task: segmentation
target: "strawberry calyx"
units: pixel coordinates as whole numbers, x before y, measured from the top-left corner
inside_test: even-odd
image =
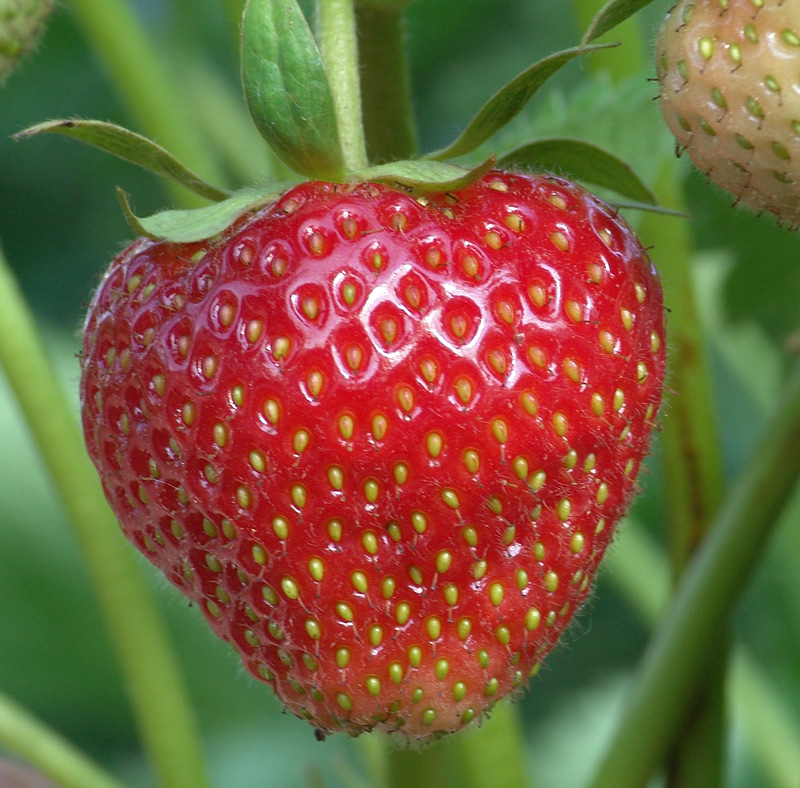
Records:
[[[364,143],[347,139],[354,134],[352,126],[361,127],[361,119],[342,117],[342,101],[337,99],[345,83],[336,68],[325,60],[324,41],[319,44],[296,0],[248,0],[242,19],[241,74],[245,99],[255,126],[275,154],[298,177],[287,182],[269,182],[231,191],[209,183],[159,145],[141,135],[117,125],[94,120],[61,119],[35,125],[16,134],[17,140],[45,133],[60,133],[80,140],[172,180],[216,204],[190,210],[166,210],[144,218],[136,217],[126,197],[119,198],[130,227],[139,234],[174,241],[204,240],[218,234],[244,214],[266,204],[289,187],[305,180],[323,180],[335,183],[378,182],[419,193],[456,191],[476,181],[498,161],[506,168],[554,172],[611,189],[644,208],[655,203],[650,192],[625,163],[591,145],[572,140],[535,141],[525,148],[476,160],[476,152],[521,111],[552,75],[579,56],[610,45],[584,42],[579,46],[556,52],[524,70],[490,98],[451,145],[418,158],[363,163],[357,149]],[[614,2],[600,12],[602,31],[631,13],[629,3]],[[378,0],[369,6],[400,14],[407,0]],[[352,95],[343,105],[352,107]],[[371,151],[378,161],[381,152]],[[465,163],[451,163],[457,157]]]
[[[124,190],[117,188],[117,195],[129,226],[139,235],[175,243],[188,243],[207,240],[224,232],[243,216],[275,200],[296,183],[269,183],[262,186],[244,189],[227,196],[224,200],[202,208],[165,210],[144,218],[136,217]],[[366,168],[349,174],[346,183],[374,182],[387,184],[407,192],[422,193],[429,191],[442,192],[457,191],[476,181],[494,167],[496,160],[493,156],[473,169],[440,162],[412,161],[398,162]]]

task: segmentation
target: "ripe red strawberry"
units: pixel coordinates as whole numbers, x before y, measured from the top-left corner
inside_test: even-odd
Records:
[[[800,20],[796,3],[783,0],[680,0],[665,19],[656,45],[661,104],[667,124],[696,165],[714,181],[750,207],[771,212],[795,225],[800,217]]]
[[[200,607],[216,633],[235,647],[251,674],[271,685],[286,706],[322,731],[402,730],[412,738],[458,729],[527,680],[584,599],[612,532],[630,500],[660,400],[665,361],[660,284],[650,262],[631,232],[612,210],[574,184],[552,177],[531,177],[494,171],[459,193],[418,197],[377,184],[304,183],[211,242],[180,245],[140,239],[114,261],[94,299],[86,324],[81,385],[86,443],[127,537]]]

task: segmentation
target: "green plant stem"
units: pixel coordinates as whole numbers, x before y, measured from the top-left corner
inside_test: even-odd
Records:
[[[75,417],[64,395],[39,337],[35,320],[0,252],[0,365],[4,370],[78,540],[118,656],[143,742],[162,788],[201,788],[206,785],[203,756],[182,676],[149,589],[111,513],[94,470],[85,451]]]
[[[362,118],[358,47],[354,0],[318,0],[318,15],[321,53],[326,69],[334,101],[337,123],[345,166],[348,171],[363,169],[368,163]]]
[[[694,295],[695,288],[691,269],[693,252],[686,223],[651,214],[644,217],[640,233],[647,244],[653,245],[664,287],[666,304],[669,308],[667,331],[670,354],[669,388],[675,392],[667,398],[661,442],[663,449],[666,481],[669,492],[666,500],[673,572],[678,577],[703,537],[714,513],[723,499],[724,483],[719,438],[707,354]],[[681,187],[677,181],[674,163],[670,160],[663,167],[654,190],[661,204],[684,209]]]
[[[405,46],[404,14],[402,8],[375,7],[366,0],[356,0],[356,14],[360,51],[362,104],[367,151],[370,164],[412,158],[418,149],[411,95],[410,77]]]
[[[123,784],[92,761],[70,743],[5,694],[0,691],[0,742],[36,768],[40,773],[64,788],[124,788]]]
[[[797,776],[800,772],[800,726],[771,682],[748,655],[745,644],[734,642],[728,683],[729,711],[736,723],[742,727],[746,744],[774,788],[797,788]],[[669,604],[672,588],[672,573],[660,545],[637,522],[627,522],[620,531],[610,558],[610,571],[607,577],[646,626],[655,629]],[[790,525],[785,519],[782,527]]]
[[[669,346],[669,394],[665,399],[661,442],[667,517],[666,521],[673,577],[677,582],[706,533],[714,514],[723,500],[724,486],[722,459],[707,351],[698,314],[692,273],[693,251],[687,223],[652,214],[644,217],[640,231],[646,243],[653,245],[668,307],[667,334]],[[693,705],[667,758],[667,784],[669,788],[704,788],[720,784],[724,751],[727,636],[723,637],[714,651]],[[683,209],[684,204],[674,162],[670,160],[663,167],[654,190],[661,204]]]
[[[750,750],[756,757],[772,788],[797,788],[797,777],[800,772],[800,725],[783,702],[778,690],[758,669],[743,649],[739,649],[732,660],[731,679],[733,705],[738,717],[742,721]]]
[[[210,148],[199,133],[190,108],[158,50],[125,0],[69,0],[75,14],[92,46],[104,65],[113,84],[135,120],[146,134],[154,139],[203,177],[218,186],[226,184],[225,177]],[[183,189],[176,189],[174,194],[185,207],[208,203]]]
[[[592,782],[593,788],[640,788],[665,755],[681,724],[707,655],[713,652],[725,632],[725,623],[739,593],[749,577],[782,510],[796,486],[800,467],[800,370],[799,366],[794,372],[776,414],[771,420],[750,463],[730,490],[705,539],[689,563],[668,612],[653,638],[639,666],[632,695],[615,729],[611,744]]]

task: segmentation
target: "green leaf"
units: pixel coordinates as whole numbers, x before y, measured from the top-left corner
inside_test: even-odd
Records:
[[[279,157],[293,170],[309,177],[336,179],[342,174],[343,163],[333,100],[326,72],[316,42],[296,0],[249,0],[244,13],[242,36],[242,79],[247,106],[259,131]]]
[[[571,138],[550,138],[536,141],[518,148],[500,157],[499,165],[506,168],[520,168],[566,174],[576,179],[606,188],[640,203],[655,204],[656,200],[651,191],[624,161],[608,151],[594,144]]]
[[[654,0],[609,0],[597,14],[590,25],[582,40],[581,46],[585,47],[592,41],[598,38],[611,30],[641,9],[650,4]]]
[[[162,176],[169,177],[194,192],[208,199],[218,201],[226,199],[231,194],[208,183],[187,168],[170,153],[154,142],[134,132],[114,124],[100,121],[76,119],[60,119],[37,124],[14,135],[15,139],[24,139],[44,132],[64,134],[82,141]]]
[[[349,179],[361,181],[376,181],[388,183],[397,183],[415,189],[425,191],[458,191],[481,177],[495,165],[496,160],[494,155],[476,167],[471,169],[443,162],[420,160],[410,160],[373,166],[350,174]]]
[[[595,45],[587,47],[568,49],[548,56],[521,73],[496,93],[489,100],[473,118],[459,137],[449,146],[439,151],[429,154],[427,158],[439,160],[454,158],[471,152],[497,132],[519,113],[550,77],[580,54],[598,49],[607,48],[611,45]]]
[[[133,213],[127,196],[123,190],[117,188],[117,195],[129,225],[138,234],[175,243],[189,243],[208,239],[224,231],[239,217],[273,200],[289,187],[289,184],[273,184],[266,186],[243,190],[216,204],[195,209],[181,210],[170,209],[162,211],[145,218],[139,218]]]

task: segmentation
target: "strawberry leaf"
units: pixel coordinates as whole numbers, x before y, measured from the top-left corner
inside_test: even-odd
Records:
[[[459,137],[448,147],[427,155],[429,159],[444,160],[464,155],[474,150],[502,128],[519,113],[550,77],[580,54],[598,49],[606,48],[611,45],[594,45],[589,47],[573,48],[555,53],[543,59],[521,73],[492,96],[473,118]]]
[[[581,46],[585,47],[592,41],[598,38],[611,30],[641,9],[650,4],[654,0],[609,0],[596,15],[582,39]]]
[[[651,191],[626,163],[610,152],[594,144],[571,138],[550,138],[537,141],[517,148],[499,158],[499,165],[506,168],[519,168],[542,172],[562,173],[597,186],[604,187],[635,201],[652,205],[657,202]]]
[[[137,217],[133,212],[126,193],[121,189],[117,188],[117,195],[123,211],[130,226],[137,234],[175,243],[189,243],[208,239],[224,231],[237,219],[246,213],[271,201],[288,188],[291,184],[270,184],[265,186],[246,189],[235,193],[225,200],[212,205],[194,209],[173,209],[165,210],[144,218]]]
[[[367,181],[377,181],[387,183],[397,183],[407,187],[423,191],[458,191],[478,179],[495,165],[496,159],[493,155],[472,170],[444,162],[420,160],[402,161],[373,166],[350,174],[350,180]]]
[[[331,89],[319,50],[306,20],[296,0],[249,0],[245,9],[242,32],[242,79],[247,106],[258,130],[282,161],[295,171],[309,177],[337,179],[344,169]]]
[[[201,196],[214,201],[226,200],[230,193],[209,184],[186,167],[169,152],[154,142],[134,132],[114,124],[100,121],[76,119],[60,119],[37,124],[14,135],[17,140],[27,138],[44,132],[64,134],[87,143],[162,176],[168,177]]]

